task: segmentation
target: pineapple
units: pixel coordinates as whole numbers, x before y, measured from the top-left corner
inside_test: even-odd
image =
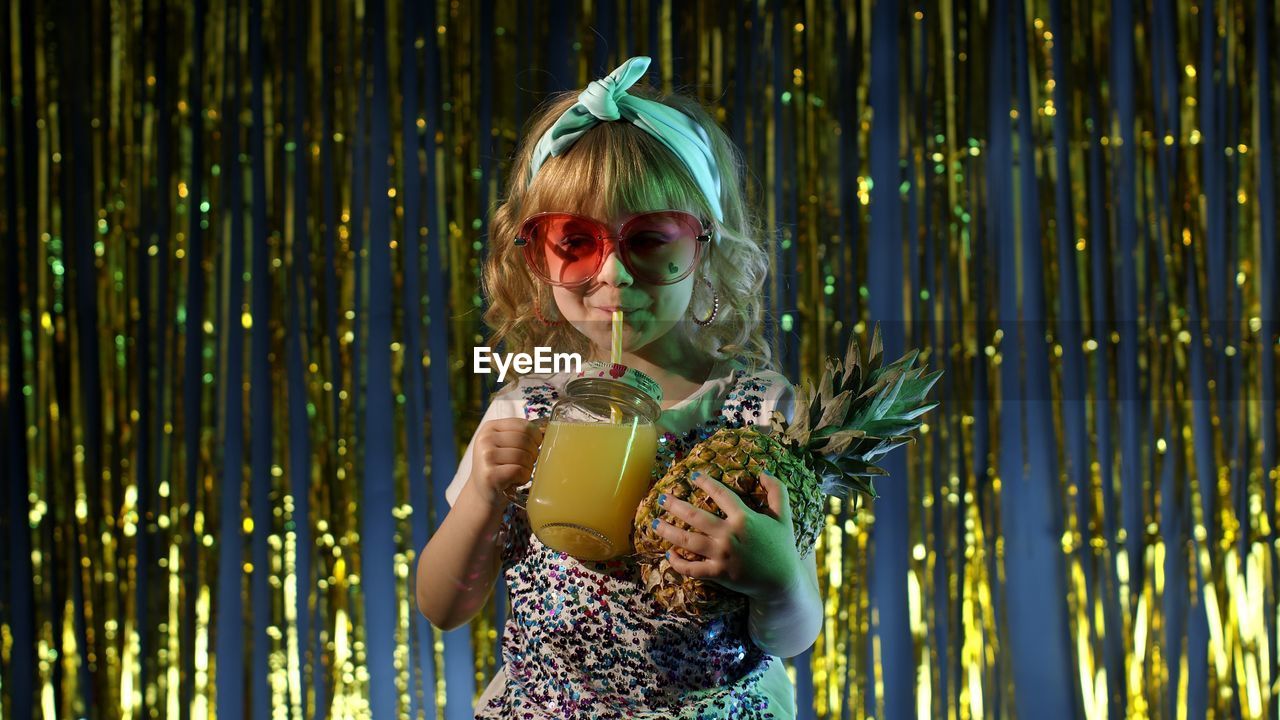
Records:
[[[762,470],[781,480],[789,493],[797,547],[807,554],[815,544],[826,516],[826,496],[862,493],[871,498],[877,497],[871,478],[887,473],[873,463],[889,450],[915,440],[910,434],[920,426],[920,416],[937,406],[924,400],[942,371],[923,376],[924,368],[912,368],[919,350],[910,351],[894,363],[881,367],[883,350],[879,326],[875,327],[868,360],[861,359],[855,337],[851,337],[844,362],[830,358],[816,389],[809,383],[798,388],[793,422],[789,424],[776,410],[768,427],[752,426],[722,429],[694,447],[657,481],[637,510],[632,538],[645,587],[665,609],[693,615],[716,615],[736,610],[746,599],[709,581],[685,577],[672,569],[664,554],[673,548],[650,527],[653,519],[659,516],[658,495],[665,493],[723,517],[715,502],[692,482],[693,473],[701,472],[720,481],[740,495],[747,506],[759,511],[767,507],[767,493],[756,477]],[[687,530],[688,524],[668,515],[663,519]],[[682,557],[694,559],[686,550],[675,548]]]

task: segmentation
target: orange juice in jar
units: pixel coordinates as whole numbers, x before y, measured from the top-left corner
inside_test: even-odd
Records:
[[[598,561],[621,556],[631,551],[630,537],[636,509],[649,490],[656,454],[660,391],[655,382],[634,370],[604,363],[586,364],[583,376],[569,382],[561,399],[554,406],[541,445],[526,506],[531,527],[543,544],[583,560]]]

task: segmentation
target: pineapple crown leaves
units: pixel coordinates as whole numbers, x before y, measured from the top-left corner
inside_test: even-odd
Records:
[[[921,416],[938,406],[937,402],[926,402],[927,395],[942,374],[941,370],[925,375],[925,367],[915,367],[920,351],[911,350],[892,363],[883,366],[883,344],[877,323],[866,359],[861,356],[856,337],[851,336],[844,360],[827,359],[825,369],[816,385],[808,379],[796,389],[796,410],[793,421],[789,425],[782,413],[776,411],[771,415],[770,433],[791,450],[804,457],[804,462],[822,481],[824,492],[843,495],[858,491],[873,498],[878,497],[871,482],[874,476],[888,474],[872,462],[889,451],[915,441],[913,433],[921,424]]]
[[[848,497],[856,493],[862,493],[873,499],[879,498],[872,483],[873,476],[888,474],[883,469],[857,458],[846,458],[838,464],[820,455],[811,455],[811,470],[820,478],[822,492],[829,495]]]

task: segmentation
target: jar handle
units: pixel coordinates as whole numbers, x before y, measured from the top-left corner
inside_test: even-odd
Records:
[[[527,507],[528,498],[532,484],[532,473],[530,479],[522,485],[510,487],[504,490],[504,494],[511,503],[523,509]],[[540,428],[545,432],[545,429],[550,420],[550,415],[545,415],[529,422],[531,424]],[[536,470],[536,460],[533,468]]]

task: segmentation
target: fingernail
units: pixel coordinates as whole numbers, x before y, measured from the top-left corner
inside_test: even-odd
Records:
[[[692,478],[693,481],[696,482],[702,479],[703,473],[699,471],[693,473]]]
[[[671,553],[668,549],[665,554],[665,557],[669,559],[671,557]]]
[[[655,518],[652,522],[650,527],[654,529],[658,528],[659,520]]]
[[[668,496],[664,493],[659,494],[658,503],[660,505],[664,505],[667,497]]]

